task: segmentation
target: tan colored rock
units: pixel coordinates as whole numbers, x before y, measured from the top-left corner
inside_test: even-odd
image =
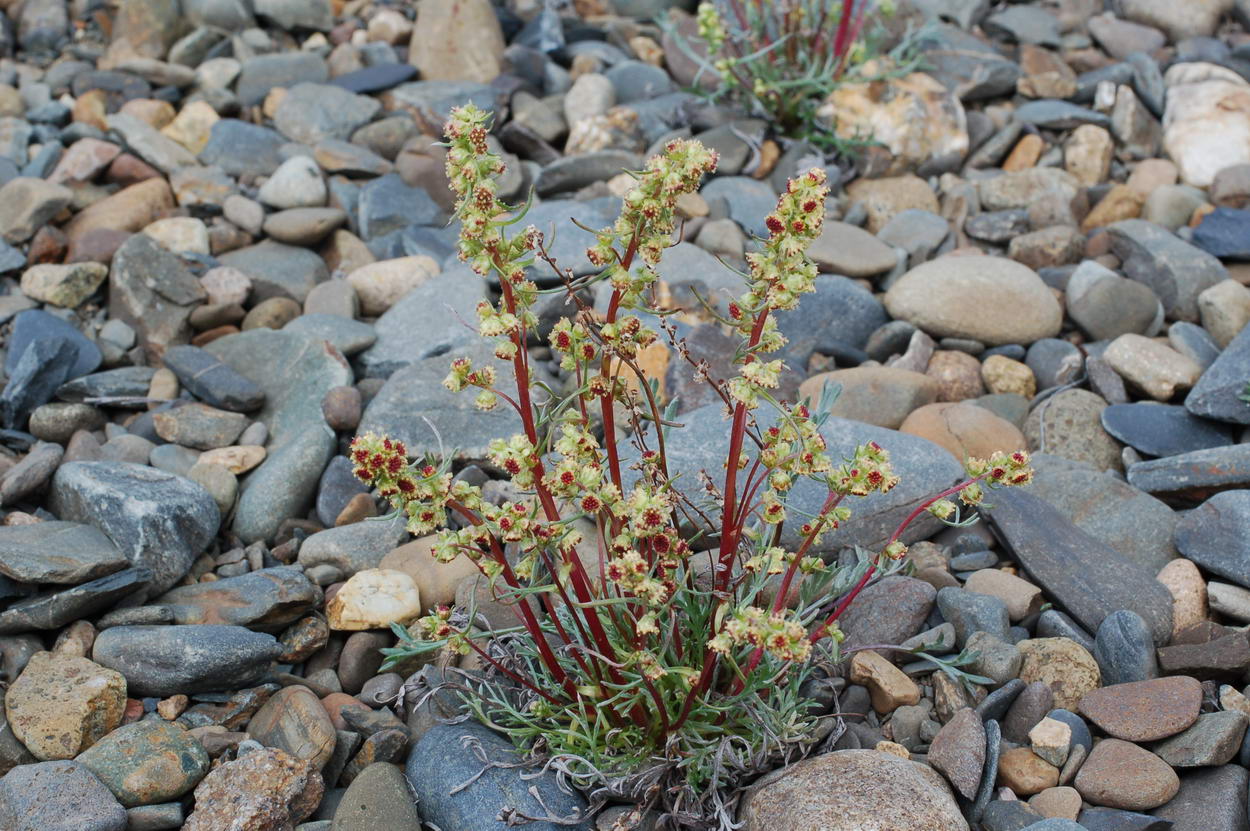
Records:
[[[935,403],[918,408],[909,415],[898,429],[902,432],[922,437],[944,448],[961,462],[969,458],[987,458],[996,452],[1012,452],[1026,448],[1025,438],[1018,428],[984,408],[971,403]]]
[[[1145,159],[1139,163],[1130,175],[1127,181],[1128,185],[1138,191],[1143,197],[1147,197],[1158,187],[1176,184],[1179,174],[1177,168],[1170,160],[1162,159]]]
[[[208,143],[213,125],[220,119],[215,109],[205,101],[192,101],[184,106],[173,121],[161,129],[162,134],[181,145],[191,152],[198,155]]]
[[[1250,85],[1234,71],[1214,64],[1198,62],[1175,63],[1165,74],[1168,93],[1163,122],[1163,143],[1168,156],[1176,163],[1184,184],[1205,188],[1210,185],[1218,172],[1228,166],[1250,162]]]
[[[1036,394],[1036,379],[1031,369],[1023,363],[1002,355],[990,355],[981,366],[982,378],[987,389],[993,394],[1014,393],[1030,399]]]
[[[1035,754],[1057,768],[1062,768],[1067,759],[1072,736],[1071,726],[1064,722],[1046,716],[1028,732],[1031,749]]]
[[[218,465],[224,467],[236,475],[241,475],[257,467],[267,457],[267,452],[264,447],[256,445],[234,445],[208,450],[199,455],[198,464]]]
[[[1179,790],[1179,778],[1170,766],[1156,755],[1134,744],[1117,739],[1105,739],[1096,743],[1089,756],[1076,775],[1074,785],[1084,799],[1094,805],[1133,811],[1149,811],[1171,800]]]
[[[1074,95],[1077,90],[1077,75],[1062,57],[1048,49],[1030,44],[1021,44],[1019,48],[1019,61],[1023,74],[1017,82],[1017,91],[1022,95],[1033,98],[1054,98],[1065,99]]]
[[[5,709],[9,728],[34,756],[42,761],[72,759],[120,725],[125,710],[127,686],[124,676],[84,658],[38,651],[5,693]]]
[[[423,80],[461,80],[488,83],[500,74],[505,44],[500,24],[490,0],[459,0],[451,4],[443,0],[421,0],[417,8],[417,17],[409,46],[409,62],[418,67]]]
[[[848,139],[868,135],[889,150],[893,158],[886,174],[901,174],[932,158],[961,158],[968,153],[969,143],[965,113],[959,98],[931,76],[915,71],[905,76],[870,82],[838,84],[826,101],[816,112],[816,117],[827,121],[839,136]],[[872,68],[867,67],[866,76],[871,76]]]
[[[315,766],[277,749],[267,748],[244,755],[214,768],[195,789],[195,808],[183,827],[183,831],[220,831],[224,829],[273,830],[293,828],[314,813],[324,794],[324,783]]]
[[[1128,741],[1148,742],[1171,737],[1190,727],[1198,719],[1203,699],[1202,687],[1196,678],[1185,676],[1169,676],[1139,681],[1123,683],[1089,691],[1078,704],[1079,713],[1110,736]]]
[[[248,723],[248,734],[265,746],[277,748],[299,759],[307,761],[319,770],[329,761],[336,744],[335,727],[320,700],[309,688],[301,685],[293,685],[282,689],[269,698]]]
[[[1107,180],[1115,147],[1113,138],[1107,130],[1096,125],[1086,124],[1077,127],[1069,136],[1064,146],[1064,167],[1082,186],[1091,187],[1102,183]]]
[[[1009,788],[1019,796],[1028,796],[1056,786],[1059,779],[1059,769],[1035,754],[1030,748],[1018,747],[1002,752],[999,759],[997,778],[998,784]]]
[[[1173,634],[1177,633],[1208,619],[1208,604],[1206,584],[1196,565],[1191,561],[1181,557],[1168,562],[1155,578],[1167,588],[1173,599]]]
[[[362,315],[372,317],[380,316],[406,294],[440,273],[440,267],[431,257],[418,255],[376,262],[361,266],[350,272],[347,278],[359,298]]]
[[[339,590],[327,604],[327,616],[332,629],[340,631],[352,631],[389,628],[392,623],[407,624],[421,615],[422,607],[418,586],[409,575],[401,571],[378,569],[368,569],[356,573]]]
[[[744,823],[743,831],[901,831],[967,831],[968,826],[943,778],[929,766],[875,750],[843,750],[815,756],[765,776],[745,796],[739,818]]]
[[[981,363],[976,357],[964,352],[938,349],[934,350],[924,374],[937,380],[939,385],[938,402],[958,402],[979,397],[986,391],[981,376]]]
[[[201,220],[191,217],[170,217],[158,220],[142,228],[142,233],[150,237],[163,248],[176,254],[187,253],[206,255],[211,253],[207,226]]]
[[[1202,367],[1188,357],[1155,340],[1140,335],[1128,333],[1119,336],[1111,343],[1104,354],[1104,360],[1134,388],[1143,392],[1158,401],[1168,401],[1179,391],[1190,389],[1202,374]]]
[[[1027,684],[1036,681],[1044,683],[1052,689],[1055,707],[1073,709],[1087,693],[1099,687],[1101,678],[1098,664],[1090,653],[1074,641],[1067,638],[1058,637],[1023,640],[1016,644],[1023,656],[1019,678]]]
[[[1028,805],[1044,817],[1049,818],[1058,818],[1076,821],[1082,807],[1081,794],[1072,787],[1062,786],[1047,789],[1035,795],[1028,800]]]
[[[1235,711],[1250,716],[1250,699],[1233,687],[1226,684],[1219,688],[1219,701],[1221,709],[1225,711]]]
[[[873,709],[881,714],[888,714],[901,706],[918,704],[921,692],[915,682],[881,655],[870,649],[855,653],[851,663],[851,681],[868,687]]]
[[[1233,279],[1227,279],[1202,291],[1198,296],[1197,302],[1202,325],[1221,348],[1225,348],[1250,322],[1250,289]]]
[[[72,242],[92,230],[104,229],[137,232],[174,206],[173,194],[164,178],[158,177],[137,183],[93,204],[75,216],[64,229]]]
[[[1081,230],[1087,233],[1122,220],[1138,218],[1146,199],[1134,189],[1125,184],[1117,184],[1094,206],[1081,225]]]
[[[423,606],[422,613],[428,613],[440,605],[452,605],[455,601],[457,587],[461,581],[480,572],[475,563],[462,554],[450,563],[442,563],[434,559],[431,553],[436,536],[429,536],[417,539],[396,548],[386,554],[379,563],[378,568],[403,572],[412,578],[419,590]]]
[[[65,308],[76,308],[89,298],[107,278],[109,267],[101,263],[84,262],[65,265],[48,263],[35,265],[27,269],[21,276],[21,294],[34,300]]]
[[[922,264],[910,270],[891,285],[885,296],[885,306],[894,318],[908,321],[930,335],[975,339],[987,344],[1026,343],[1056,335],[1062,323],[1062,311],[1054,294],[1030,267],[1001,257],[973,257],[948,255]]]
[[[808,396],[814,401],[819,400],[821,390],[826,383],[841,386],[842,391],[832,409],[833,416],[897,429],[912,411],[934,401],[937,395],[938,385],[934,380],[918,372],[882,366],[864,366],[822,373],[810,377],[800,385],[800,397]]]
[[[873,179],[860,178],[847,187],[847,193],[851,200],[862,203],[867,211],[867,230],[875,234],[895,215],[905,210],[918,209],[939,213],[940,209],[935,193],[924,180],[911,174],[901,176]]]
[[[1025,134],[1017,142],[1001,166],[1002,170],[1009,172],[1024,170],[1035,166],[1045,148],[1045,141],[1039,136],[1035,134]]]
[[[971,592],[993,596],[1002,600],[1007,608],[1010,619],[1014,624],[1039,611],[1045,601],[1041,589],[1021,577],[999,569],[981,569],[969,576],[964,588]]]

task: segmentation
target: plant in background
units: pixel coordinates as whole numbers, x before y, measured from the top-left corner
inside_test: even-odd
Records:
[[[501,299],[478,307],[479,329],[513,377],[462,358],[453,361],[445,385],[454,391],[476,389],[478,407],[515,409],[522,431],[491,442],[489,464],[509,476],[523,497],[495,505],[478,488],[454,477],[449,458],[409,459],[403,443],[369,434],[355,439],[351,453],[356,472],[405,514],[412,534],[440,533],[432,554],[443,562],[464,556],[475,562],[497,598],[517,612],[516,627],[478,630],[475,609],[440,608],[398,633],[387,665],[442,649],[476,657],[485,673],[463,673],[462,695],[477,718],[509,735],[516,745],[598,799],[625,798],[662,809],[671,828],[731,828],[739,790],[760,772],[813,750],[821,717],[803,686],[840,660],[838,619],[873,576],[905,567],[903,535],[912,521],[927,513],[958,524],[961,506],[979,505],[987,489],[1027,483],[1032,474],[1023,452],[968,461],[968,479],[918,504],[880,549],[847,568],[832,567],[812,553],[823,535],[850,521],[855,498],[891,490],[897,483],[886,449],[870,443],[843,459],[832,459],[821,433],[821,408],[774,398],[782,362],[769,356],[784,345],[774,312],[791,309],[812,289],[817,270],[804,251],[822,227],[826,182],[818,168],[792,181],[767,220],[770,236],[748,257],[747,288],[723,321],[739,334],[736,377],[711,382],[729,414],[727,463],[702,484],[674,480],[665,447],[674,425],[635,360],[658,337],[640,319],[657,278],[655,267],[673,237],[676,201],[716,167],[716,156],[695,141],[673,140],[637,174],[616,224],[599,232],[587,255],[602,270],[580,281],[562,271],[576,314],[557,323],[548,340],[573,388],[561,394],[539,382],[525,344],[537,324],[527,268],[540,257],[558,269],[533,226],[509,238],[505,230],[519,220],[495,195],[501,160],[487,151],[488,114],[464,106],[448,122],[447,172],[459,200],[460,254],[479,274],[498,276]],[[818,512],[803,516],[787,499],[800,479],[817,480],[827,494]],[[605,315],[581,305],[579,289],[604,280],[612,290]],[[791,551],[779,544],[784,523],[798,524],[803,541]],[[617,447],[618,419],[627,426],[632,449]],[[958,658],[938,667],[958,676]]]
[[[855,75],[870,57],[880,52],[880,32],[865,30],[870,10],[889,16],[895,11],[889,0],[704,0],[697,10],[698,34],[706,53],[676,34],[677,41],[700,66],[699,82],[712,77],[717,83],[713,95],[724,95],[753,115],[766,116],[788,135],[805,137],[825,147],[844,144],[814,113],[840,81]],[[910,41],[905,39],[877,69],[899,66],[903,72],[916,62],[910,55]]]
[[[1239,399],[1247,403],[1250,403],[1250,383],[1246,383],[1248,384],[1243,392],[1239,397]]]

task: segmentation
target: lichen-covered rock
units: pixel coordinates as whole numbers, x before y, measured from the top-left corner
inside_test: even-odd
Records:
[[[246,754],[211,771],[195,789],[195,809],[184,824],[183,831],[282,831],[290,829],[312,814],[320,802],[324,791],[323,779],[312,764],[294,758],[281,750],[265,749]]]
[[[5,694],[5,706],[8,722],[15,736],[40,760],[70,759],[90,747],[120,724],[125,707],[127,687],[124,677],[85,658],[40,652],[32,656],[22,673]]]

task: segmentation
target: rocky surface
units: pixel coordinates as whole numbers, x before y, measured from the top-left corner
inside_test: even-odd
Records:
[[[780,398],[842,390],[822,433],[836,457],[872,440],[889,449],[902,484],[854,504],[854,519],[822,537],[814,553],[852,563],[856,547],[875,551],[922,498],[958,481],[963,458],[1025,447],[1037,461],[1031,488],[990,494],[979,526],[946,529],[929,517],[911,526],[908,571],[870,584],[841,619],[851,657],[812,703],[838,732],[817,754],[754,782],[734,820],[749,829],[1246,830],[1250,659],[1250,243],[1250,7],[1240,0],[899,1],[889,29],[918,28],[919,71],[839,86],[814,116],[844,139],[870,134],[874,142],[855,156],[826,153],[692,90],[702,79],[666,24],[692,32],[691,4],[672,0],[403,0],[129,0],[0,2],[0,689],[0,828],[33,831],[289,829],[498,831],[520,811],[534,828],[611,828],[623,805],[588,818],[584,798],[515,768],[507,740],[476,723],[437,724],[456,704],[408,694],[453,658],[378,674],[393,631],[440,604],[477,604],[492,626],[512,625],[465,558],[441,567],[352,475],[346,443],[369,429],[405,439],[412,453],[451,452],[457,473],[509,493],[484,460],[489,442],[519,427],[508,407],[484,414],[440,385],[453,354],[495,361],[473,332],[476,305],[500,290],[459,262],[438,134],[450,108],[469,101],[499,113],[488,140],[509,165],[500,187],[552,241],[552,255],[577,276],[592,275],[586,231],[614,221],[632,169],[670,137],[692,135],[719,150],[721,171],[679,207],[683,223],[660,266],[660,292],[693,356],[724,375],[733,343],[696,298],[725,313],[742,280],[716,260],[742,268],[787,177],[821,163],[836,184],[813,256],[821,276],[800,308],[777,316],[786,341]],[[721,404],[670,347],[656,346],[643,366],[684,427],[669,434],[670,464],[687,496],[706,505],[700,475],[719,476],[726,438]],[[966,658],[967,686],[891,647]],[[532,342],[535,375],[559,392],[570,383],[545,346]],[[806,481],[790,497],[799,511],[816,511],[825,494]],[[545,297],[538,306],[540,333],[572,309]],[[532,270],[545,288],[558,282],[545,262]]]

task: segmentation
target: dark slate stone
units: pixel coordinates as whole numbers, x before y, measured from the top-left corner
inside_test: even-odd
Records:
[[[163,697],[183,693],[235,690],[255,685],[269,669],[270,663],[282,653],[284,647],[271,635],[251,631],[241,626],[219,625],[187,625],[183,626],[117,626],[101,632],[94,644],[92,659],[97,663],[121,673],[126,679],[130,696]]]
[[[1128,610],[1119,610],[1107,616],[1097,630],[1093,655],[1100,667],[1102,685],[1107,686],[1156,678],[1159,674],[1152,636],[1149,628],[1140,615]]]
[[[301,82],[322,83],[327,80],[329,71],[325,60],[315,52],[291,51],[253,57],[243,62],[236,88],[236,93],[242,106],[248,107],[261,103],[270,90],[276,87],[290,88]]]
[[[1174,827],[1172,821],[1143,814],[1115,809],[1096,807],[1090,807],[1082,811],[1079,816],[1079,823],[1090,831],[1168,831]]]
[[[289,297],[302,304],[313,287],[329,278],[329,272],[322,258],[313,251],[300,247],[287,245],[267,239],[257,244],[228,252],[220,257],[220,262],[243,271],[253,282],[252,302],[257,303],[273,297]]]
[[[1021,831],[1039,821],[1040,815],[1028,806],[1025,802],[1017,800],[994,800],[987,805],[981,820],[981,824],[984,831]]]
[[[457,263],[445,271],[412,290],[385,312],[374,324],[377,340],[357,358],[363,377],[387,378],[395,372],[419,360],[448,353],[479,341],[479,335],[465,323],[476,320],[476,305],[487,298],[488,291],[486,282],[466,265]]]
[[[93,616],[110,608],[120,600],[145,588],[153,578],[152,569],[140,567],[127,569],[71,588],[43,594],[11,605],[0,614],[0,634],[13,634],[35,630],[50,630],[59,628],[81,619]]]
[[[127,811],[96,775],[83,765],[73,760],[56,760],[16,766],[0,780],[0,827],[14,831],[123,831],[127,828]]]
[[[993,508],[982,511],[995,534],[1038,585],[1087,629],[1096,631],[1106,616],[1120,609],[1130,609],[1140,614],[1149,625],[1156,644],[1166,643],[1172,631],[1171,596],[1150,572],[1070,523],[1059,511],[1042,499],[1022,489],[1008,489],[994,493]]]
[[[1069,749],[1079,746],[1083,746],[1087,752],[1093,748],[1093,739],[1090,729],[1082,717],[1071,711],[1064,709],[1055,709],[1047,713],[1047,717],[1067,724],[1071,730],[1071,739],[1069,745]]]
[[[998,721],[1004,718],[1014,699],[1022,692],[1026,685],[1021,679],[1017,678],[1008,682],[998,689],[989,693],[976,708],[978,715],[987,722],[991,720]]]
[[[986,41],[951,25],[928,26],[918,38],[918,46],[922,51],[930,73],[940,82],[964,101],[992,98],[1013,91],[1022,72],[1018,65],[1005,57]]]
[[[1145,53],[1138,51],[1128,55],[1125,60],[1133,70],[1132,86],[1138,97],[1157,118],[1162,118],[1164,114],[1164,104],[1166,92],[1165,82],[1157,61]]]
[[[6,242],[0,243],[0,272],[9,272],[25,268],[27,264],[26,256],[18,249]],[[0,180],[0,187],[4,182]]]
[[[320,478],[315,506],[318,518],[327,529],[335,527],[335,520],[351,499],[360,493],[368,493],[369,489],[354,475],[352,462],[345,456],[334,456],[326,466]]]
[[[395,110],[408,110],[429,135],[440,134],[453,108],[471,103],[480,109],[493,112],[499,110],[498,93],[490,86],[472,81],[452,80],[410,81],[391,89],[386,96],[386,107]]]
[[[1132,464],[1127,468],[1127,478],[1130,484],[1162,499],[1182,505],[1198,503],[1221,491],[1250,487],[1250,444],[1239,444],[1226,447],[1203,450]]]
[[[1103,81],[1110,81],[1118,86],[1122,84],[1127,84],[1131,82],[1134,74],[1133,67],[1126,63],[1119,62],[1082,73],[1077,77],[1077,93],[1071,98],[1078,103],[1092,103],[1097,86]]]
[[[899,644],[919,632],[933,605],[936,592],[927,582],[895,574],[865,588],[848,607],[838,623],[846,637],[844,649],[875,644]]]
[[[216,535],[220,521],[220,512],[212,497],[198,483],[145,466],[121,462],[67,462],[56,471],[50,490],[49,507],[59,518],[90,524],[102,530],[134,565],[152,568],[152,590],[160,591],[170,587],[184,576],[194,560]]]
[[[260,628],[281,627],[295,622],[322,600],[321,593],[297,567],[281,566],[261,569],[233,577],[175,587],[152,602],[170,609],[177,624],[227,624]]]
[[[1230,490],[1215,495],[1198,507],[1184,515],[1176,527],[1175,542],[1181,554],[1209,572],[1230,580],[1244,587],[1250,587],[1250,490]]]
[[[107,575],[125,568],[128,563],[126,558],[102,532],[90,525],[53,520],[35,524],[0,526],[0,573],[19,582],[35,584],[51,583],[72,585]]]
[[[1250,424],[1250,404],[1240,399],[1245,392],[1250,376],[1250,327],[1245,327],[1220,354],[1213,364],[1209,366],[1185,399],[1185,408],[1197,416],[1241,424]]]
[[[777,195],[768,183],[744,176],[727,176],[714,178],[704,186],[701,192],[707,200],[724,199],[727,205],[729,217],[739,224],[746,233],[765,240],[771,234],[764,222],[776,207]]]
[[[1218,207],[1206,216],[1193,231],[1192,238],[1193,244],[1212,255],[1223,259],[1250,260],[1250,210],[1237,209],[1226,207]]]
[[[1052,99],[1033,100],[1018,107],[1013,114],[1013,118],[1018,122],[1046,129],[1071,129],[1086,124],[1092,124],[1104,127],[1110,127],[1110,120],[1107,115],[1066,101]]]
[[[1106,407],[1101,414],[1102,424],[1109,434],[1145,454],[1159,457],[1175,455],[1233,444],[1235,440],[1231,428],[1224,424],[1196,417],[1182,406],[1140,402],[1132,404],[1116,404]]]
[[[523,768],[504,766],[483,768],[479,752],[494,762],[511,763],[517,759],[511,741],[472,721],[454,725],[438,724],[429,729],[410,751],[404,773],[415,795],[423,820],[441,828],[459,831],[495,831],[501,827],[498,817],[502,809],[513,809],[535,817],[552,816],[572,820],[585,814],[587,806],[582,795],[566,793],[558,787],[554,771],[546,771],[536,776]],[[528,831],[590,831],[593,822],[587,820],[579,823],[559,824],[543,821],[525,823]]]
[[[369,181],[361,188],[358,203],[360,236],[366,241],[392,231],[399,230],[413,224],[424,225],[440,224],[445,218],[442,210],[423,188],[409,186],[396,174],[388,174]]]
[[[24,428],[32,411],[52,399],[57,388],[70,378],[76,356],[73,345],[68,339],[50,338],[40,338],[29,344],[23,351],[20,359],[10,374],[0,398],[0,411],[5,428]]]
[[[642,160],[639,155],[628,151],[608,149],[570,156],[565,156],[544,167],[540,173],[535,184],[536,191],[541,197],[576,191],[593,183],[606,181],[625,171],[640,169]]]
[[[859,351],[865,348],[871,335],[890,320],[882,304],[874,295],[849,278],[833,275],[821,275],[816,278],[815,291],[804,297],[796,310],[779,312],[776,316],[779,330],[786,338],[785,358],[787,365],[805,368],[813,352],[831,356],[848,346]]]
[[[90,373],[100,365],[102,358],[99,348],[76,328],[60,318],[41,310],[29,309],[16,314],[8,341],[4,367],[5,373],[12,377],[23,354],[31,343],[40,339],[63,340],[71,344],[73,348],[74,358],[68,378],[76,378]]]
[[[970,636],[977,632],[986,632],[1001,640],[1007,641],[1010,625],[1006,605],[1001,599],[952,587],[946,587],[937,592],[937,605],[944,619],[952,624],[956,630],[957,645],[963,647]]]
[[[235,412],[250,412],[262,407],[266,399],[263,390],[252,381],[239,373],[202,348],[190,345],[172,346],[165,351],[163,358],[166,367],[174,372],[183,388],[212,406]]]
[[[235,119],[221,119],[212,126],[208,143],[199,154],[199,159],[203,164],[220,168],[228,175],[236,177],[253,177],[272,174],[284,160],[279,150],[286,142],[285,138],[274,130]]]
[[[1053,707],[1053,691],[1045,682],[1035,681],[1028,684],[1015,699],[1001,725],[1003,738],[1013,743],[1027,745],[1029,732]]]
[[[994,793],[994,786],[997,774],[1002,744],[1002,732],[998,720],[994,719],[985,720],[986,746],[985,759],[980,786],[977,795],[969,812],[969,817],[974,823],[979,822],[985,810]]]
[[[410,80],[418,74],[416,67],[406,63],[384,63],[371,66],[335,77],[329,83],[339,86],[353,93],[364,94],[383,91]]]
[[[1162,227],[1141,219],[1129,219],[1114,223],[1108,227],[1113,253],[1121,259],[1124,273],[1130,278],[1146,284],[1158,296],[1170,318],[1195,322],[1199,320],[1197,297],[1204,290],[1227,278],[1227,271],[1219,260],[1176,236]]]
[[[1195,361],[1206,371],[1219,357],[1221,350],[1208,333],[1199,325],[1184,321],[1176,321],[1169,326],[1167,332],[1169,344],[1173,348]]]
[[[1229,764],[1190,772],[1181,776],[1180,790],[1173,799],[1153,812],[1156,817],[1172,820],[1177,831],[1250,831],[1247,810],[1247,787],[1250,780],[1250,772],[1238,765]]]
[[[595,231],[612,225],[621,210],[621,200],[616,197],[601,197],[589,201],[562,200],[545,200],[532,206],[524,221],[535,226],[543,235],[549,253],[562,269],[571,268],[576,277],[599,271],[585,257],[586,248],[594,243],[594,235],[573,224],[571,219],[576,217],[578,222]],[[552,280],[558,278],[545,261],[532,269],[540,279]]]
[[[134,366],[103,371],[80,377],[61,385],[56,391],[56,397],[62,401],[78,403],[97,398],[121,399],[132,398],[136,399],[146,397],[149,390],[152,377],[155,373],[155,368]],[[127,406],[119,401],[110,401],[109,406]]]

